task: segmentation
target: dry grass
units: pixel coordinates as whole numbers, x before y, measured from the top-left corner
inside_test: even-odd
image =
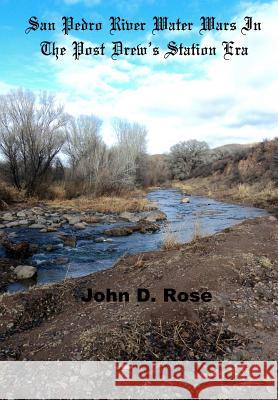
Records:
[[[192,240],[193,242],[197,240],[198,240],[204,236],[203,232],[202,234],[202,229],[200,221],[198,216],[197,216],[195,221],[194,222],[194,227],[193,231]]]
[[[214,177],[209,177],[207,178],[193,178],[183,182],[175,181],[172,183],[172,187],[180,190],[185,193],[189,194],[202,195],[217,198],[224,201],[232,201],[241,203],[252,204],[259,207],[272,208],[276,208],[278,205],[278,187],[272,182],[258,182],[251,184],[243,183],[232,186],[228,185],[224,180],[220,180]]]
[[[151,322],[139,321],[131,322],[125,326],[107,327],[104,330],[100,328],[93,328],[82,332],[79,337],[76,346],[80,348],[83,360],[149,360],[179,360],[222,359],[235,348],[243,348],[246,344],[246,340],[223,326],[223,317],[219,314],[217,317],[217,323],[211,324],[211,310],[204,310],[199,317],[199,322],[195,323],[186,319],[169,321],[149,321]]]
[[[143,192],[139,191],[132,192],[126,193],[121,196],[102,196],[94,198],[85,197],[80,197],[76,199],[68,200],[54,200],[47,203],[51,207],[56,208],[60,208],[72,210],[85,211],[91,211],[103,213],[120,213],[126,211],[133,212],[137,212],[146,211],[155,208],[155,204],[148,201],[146,198],[142,197]]]
[[[162,249],[165,250],[172,250],[179,249],[182,245],[176,233],[174,233],[172,229],[169,227],[168,227],[165,232],[163,239]]]
[[[7,203],[12,203],[23,199],[23,195],[17,190],[13,187],[10,186],[5,183],[0,181],[0,200],[1,200]]]

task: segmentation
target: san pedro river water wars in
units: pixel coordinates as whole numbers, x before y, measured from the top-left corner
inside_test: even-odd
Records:
[[[140,43],[133,46],[125,46],[122,41],[112,41],[111,45],[112,49],[111,58],[115,60],[121,56],[139,56],[150,55],[157,56],[162,53],[160,47],[154,45],[151,41],[145,45]],[[187,44],[170,41],[163,55],[165,59],[171,56],[197,56],[216,55],[217,51],[216,47],[212,47],[202,46],[198,43]],[[83,18],[78,21],[72,17],[61,17],[63,35],[68,35],[73,31],[96,31],[94,32],[102,31],[104,27],[102,22],[98,22],[88,21]],[[192,31],[194,27],[193,22],[184,22],[179,18],[174,21],[170,21],[168,17],[163,17],[155,16],[153,20],[152,34],[155,35],[160,32],[167,31]],[[109,22],[109,31],[111,35],[119,32],[142,31],[146,31],[146,22],[135,22],[119,17],[110,17]],[[213,31],[233,31],[237,30],[237,26],[236,22],[225,22],[217,21],[215,17],[200,17],[200,25],[199,34],[202,35],[206,32]],[[101,56],[105,55],[106,47],[105,43],[95,46],[88,46],[84,41],[72,41],[72,56],[77,60],[82,56]],[[244,56],[248,55],[248,47],[237,46],[233,41],[222,41],[222,47],[224,51],[223,57],[227,60],[234,56]],[[67,48],[57,45],[56,42],[48,41],[43,41],[40,44],[42,54],[46,56],[55,56],[56,59],[67,54]],[[27,34],[38,30],[43,31],[56,31],[56,23],[39,21],[38,17],[32,16],[29,20],[29,25],[24,32]],[[245,17],[245,25],[241,27],[241,32],[244,36],[249,30],[261,30],[261,23],[253,21],[253,17]]]

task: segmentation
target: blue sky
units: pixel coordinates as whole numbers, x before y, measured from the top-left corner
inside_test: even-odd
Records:
[[[94,113],[103,119],[103,137],[109,144],[114,140],[110,121],[116,116],[144,123],[149,130],[149,149],[151,153],[166,152],[176,142],[193,138],[206,141],[212,146],[235,142],[252,142],[277,136],[278,115],[277,110],[277,46],[278,36],[277,29],[278,1],[251,1],[247,2],[211,0],[178,1],[158,0],[57,0],[40,2],[33,0],[0,0],[0,73],[0,92],[4,93],[15,87],[24,87],[35,91],[46,90],[55,92],[59,101],[64,103],[67,111],[75,115]],[[161,32],[153,37],[151,33],[153,16],[167,16],[173,23],[178,17],[184,22],[193,22],[198,28],[200,16],[215,16],[217,21],[226,22],[236,21],[240,28],[243,24],[243,18],[247,15],[262,23],[262,31],[249,33],[246,37],[241,36],[239,28],[236,32],[211,32],[201,36],[196,32]],[[110,46],[113,40],[120,40],[128,46],[139,43],[146,44],[150,42],[164,50],[171,40],[190,46],[194,42],[204,46],[218,46],[218,54],[214,57],[195,57],[181,56],[169,57],[166,61],[163,56],[121,57],[116,61],[111,61]],[[103,22],[102,32],[72,32],[67,37],[61,33],[61,20],[62,16],[72,16],[77,23],[83,18],[89,22]],[[113,37],[109,33],[109,16],[118,16],[134,22],[147,22],[146,31],[117,33]],[[78,62],[71,56],[71,42],[84,40],[88,46],[97,46],[105,42],[106,55],[102,57],[82,56]],[[221,44],[223,40],[233,40],[241,46],[249,46],[249,57],[234,57],[229,61],[223,60]],[[53,57],[40,55],[40,43],[44,39],[68,48],[68,54],[58,60]],[[56,22],[56,32],[37,31],[25,34],[30,16],[36,16],[40,22]]]

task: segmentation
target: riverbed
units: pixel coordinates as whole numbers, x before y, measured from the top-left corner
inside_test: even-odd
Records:
[[[58,282],[69,277],[78,277],[111,267],[119,257],[123,255],[160,249],[168,232],[172,232],[180,242],[185,243],[192,239],[196,225],[201,235],[210,235],[239,223],[245,220],[268,215],[267,211],[257,208],[225,203],[201,196],[189,196],[190,202],[183,204],[181,200],[183,196],[181,192],[173,189],[154,190],[148,194],[149,200],[156,202],[158,208],[167,215],[167,221],[159,222],[160,230],[154,233],[148,234],[135,233],[129,236],[106,238],[102,231],[110,228],[127,226],[131,223],[123,221],[114,223],[100,223],[87,225],[85,230],[76,232],[71,225],[65,225],[59,229],[59,232],[45,233],[25,227],[11,228],[6,230],[12,240],[17,242],[26,241],[39,246],[39,250],[28,260],[23,263],[35,265],[38,270],[36,279],[11,283],[7,287],[7,291],[13,292],[25,290],[34,285]],[[68,235],[75,235],[77,239],[76,246],[72,247],[65,246],[59,234],[64,233]],[[4,249],[0,249],[0,258],[5,256]],[[104,241],[97,240],[104,237]],[[44,250],[49,246],[48,251]]]

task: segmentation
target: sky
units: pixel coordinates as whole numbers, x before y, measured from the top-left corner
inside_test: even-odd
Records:
[[[171,146],[178,142],[190,139],[205,140],[212,147],[230,143],[248,143],[278,136],[278,73],[278,1],[244,1],[228,0],[145,0],[0,0],[0,93],[4,94],[13,89],[20,87],[35,91],[45,90],[55,93],[57,100],[65,105],[65,110],[74,116],[95,114],[103,120],[102,134],[107,144],[112,144],[114,139],[112,121],[116,117],[144,124],[148,131],[148,150],[151,154],[168,152]],[[204,47],[217,47],[216,56],[191,56],[177,55],[163,58],[170,41],[189,47],[194,43]],[[168,22],[176,22],[178,18],[183,22],[193,22],[193,29],[182,31],[160,31],[153,35],[153,17],[168,17]],[[116,41],[120,41],[128,48],[141,44],[148,47],[148,55],[120,56],[115,60],[111,59],[112,45]],[[73,22],[80,23],[83,17],[86,22],[102,23],[102,30],[82,31],[73,29],[66,36],[62,31],[62,17],[73,17]],[[221,31],[213,30],[200,35],[200,20],[202,16],[215,18],[216,22],[236,22],[236,31]],[[123,31],[110,34],[110,17],[118,17],[130,22],[146,22],[145,29],[136,31]],[[78,61],[73,58],[73,41],[83,41],[86,47],[105,47],[104,55],[81,55]],[[234,41],[234,46],[248,47],[248,56],[232,56],[228,61],[223,58],[222,41]],[[55,42],[56,46],[67,48],[66,55],[57,57],[42,55],[40,43],[44,41]],[[38,22],[55,22],[55,30],[32,30],[26,35],[30,17],[37,17]],[[241,33],[246,15],[252,17],[254,22],[261,22],[261,30],[251,30],[244,37]],[[159,47],[160,53],[156,57],[152,53],[154,47]]]

